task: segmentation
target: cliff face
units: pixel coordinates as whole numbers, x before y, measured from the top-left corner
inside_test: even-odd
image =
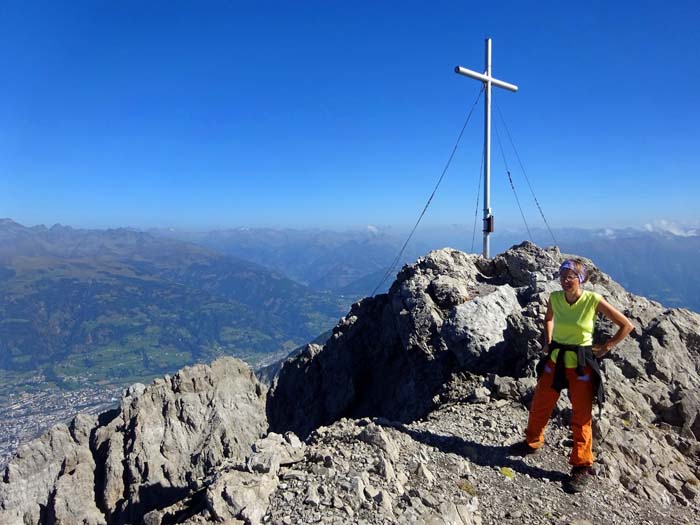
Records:
[[[140,523],[155,524],[178,523],[442,523],[464,525],[499,522],[505,518],[528,523],[581,520],[620,524],[632,516],[653,523],[683,522],[697,512],[700,469],[700,316],[686,310],[665,310],[660,304],[629,294],[591,264],[591,289],[602,294],[632,320],[636,329],[605,361],[608,398],[594,425],[598,476],[589,493],[572,499],[560,490],[570,445],[568,404],[562,398],[552,419],[544,453],[536,457],[513,458],[507,446],[521,438],[535,381],[534,366],[542,351],[538,340],[547,297],[557,287],[556,272],[563,257],[556,249],[544,250],[526,243],[490,260],[449,249],[438,250],[403,268],[389,292],[355,304],[325,345],[309,345],[301,354],[286,361],[269,394],[242,362],[228,358],[188,368],[148,386],[135,385],[126,392],[119,408],[95,418],[79,415],[69,426],[61,425],[23,447],[6,468],[0,487],[0,523]],[[602,321],[595,336],[600,339],[612,333],[613,327]]]
[[[423,416],[438,404],[437,396],[452,372],[458,369],[492,371],[514,368],[514,361],[525,357],[526,343],[513,352],[504,339],[510,323],[523,319],[516,289],[509,285],[497,286],[503,279],[482,273],[476,263],[483,262],[480,258],[452,250],[441,250],[403,269],[388,293],[356,303],[336,327],[330,340],[324,347],[310,346],[298,358],[286,362],[269,397],[268,414],[272,430],[290,429],[304,437],[315,428],[343,417],[381,416],[400,421],[410,421]]]
[[[239,361],[226,357],[215,362],[210,367],[201,365],[185,368],[172,377],[159,380],[150,386],[134,385],[123,396],[120,408],[96,418],[77,416],[70,426],[59,425],[38,439],[24,446],[7,466],[0,488],[0,523],[134,523],[151,510],[174,503],[187,495],[191,482],[208,474],[228,461],[236,462],[246,457],[253,442],[263,434],[267,426],[264,411],[265,392],[248,368]]]

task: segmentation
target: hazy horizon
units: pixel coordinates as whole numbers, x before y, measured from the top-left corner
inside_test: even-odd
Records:
[[[414,226],[407,224],[360,224],[341,226],[322,224],[314,224],[306,226],[299,226],[272,224],[259,225],[251,224],[222,225],[209,227],[161,225],[116,224],[104,225],[96,224],[90,225],[69,223],[64,221],[32,223],[25,223],[13,217],[0,217],[0,221],[8,220],[28,228],[62,226],[82,230],[104,230],[127,229],[146,232],[154,230],[187,233],[203,233],[232,230],[233,231],[258,230],[323,231],[342,233],[349,233],[369,231],[403,234],[408,233]],[[656,232],[668,233],[679,236],[693,236],[700,235],[700,221],[682,223],[660,220],[637,225],[587,227],[578,225],[560,226],[552,226],[553,231],[577,230],[595,232],[619,232],[623,231]],[[428,234],[432,231],[473,231],[474,224],[463,223],[425,224],[421,223],[416,231],[416,235]],[[496,229],[493,235],[497,237],[500,233],[511,234],[527,234],[526,227],[522,226],[504,226]],[[530,226],[530,230],[539,234],[547,234],[547,228],[543,225]],[[481,238],[481,220],[479,219],[476,226],[476,234]]]

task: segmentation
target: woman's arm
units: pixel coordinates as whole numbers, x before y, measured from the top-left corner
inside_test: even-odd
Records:
[[[547,309],[545,317],[545,332],[544,336],[545,336],[544,342],[543,351],[548,354],[549,352],[549,346],[552,341],[554,321],[554,317],[550,299],[547,303]]]
[[[627,317],[607,302],[602,297],[595,311],[602,314],[618,326],[618,331],[613,337],[606,342],[600,345],[594,345],[592,351],[596,357],[601,357],[608,353],[612,348],[620,342],[631,332],[634,327]]]

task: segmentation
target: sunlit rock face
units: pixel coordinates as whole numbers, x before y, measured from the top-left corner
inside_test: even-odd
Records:
[[[210,366],[200,365],[185,368],[173,376],[157,380],[150,386],[135,384],[127,390],[118,409],[95,418],[77,417],[69,427],[59,425],[40,438],[24,446],[7,466],[0,489],[0,523],[42,523],[46,520],[67,523],[133,523],[150,510],[176,501],[186,495],[193,480],[205,476],[228,462],[237,462],[246,458],[251,446],[267,429],[264,407],[265,391],[246,364],[231,358],[221,358]]]

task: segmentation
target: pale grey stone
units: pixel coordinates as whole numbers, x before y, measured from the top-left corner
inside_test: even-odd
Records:
[[[378,473],[389,483],[393,483],[396,478],[395,470],[392,464],[384,455],[380,455],[380,456],[375,463],[375,468]]]
[[[413,472],[413,476],[418,480],[426,482],[426,483],[431,484],[435,481],[435,477],[426,464],[421,462],[417,466]]]
[[[393,440],[383,428],[374,424],[370,424],[361,431],[358,435],[358,439],[365,442],[373,445],[385,452],[391,461],[396,461],[399,457],[399,450],[396,444]]]
[[[316,507],[320,506],[321,499],[319,495],[318,488],[315,484],[310,484],[307,490],[307,494],[304,503]]]
[[[480,370],[482,355],[504,347],[504,339],[503,335],[508,326],[508,317],[512,315],[520,315],[520,306],[514,289],[508,286],[502,286],[495,291],[485,296],[477,297],[470,301],[459,305],[452,309],[448,318],[441,330],[441,334],[463,368]]]
[[[288,435],[284,437],[271,431],[267,436],[256,441],[253,445],[253,453],[247,458],[246,463],[247,468],[252,472],[271,473],[276,474],[281,466],[286,466],[300,461],[304,458],[305,450],[304,446],[293,433],[287,433]]]
[[[206,492],[206,504],[215,519],[219,521],[234,519],[241,519],[250,525],[258,525],[267,511],[270,497],[277,487],[278,482],[277,477],[266,474],[258,475],[247,472],[235,471],[231,471],[220,474],[217,478],[208,488]]]
[[[92,416],[77,415],[69,427],[59,425],[23,448],[7,467],[4,481],[0,486],[0,521],[22,520],[27,523],[38,523],[42,506],[52,521],[67,523],[124,523],[157,507],[164,490],[187,492],[191,479],[204,477],[226,461],[244,459],[253,443],[264,431],[267,426],[264,410],[264,391],[246,364],[231,358],[222,358],[208,366],[200,365],[184,368],[168,381],[157,381],[151,386],[136,384],[127,389],[118,409],[101,415],[102,424]]]

